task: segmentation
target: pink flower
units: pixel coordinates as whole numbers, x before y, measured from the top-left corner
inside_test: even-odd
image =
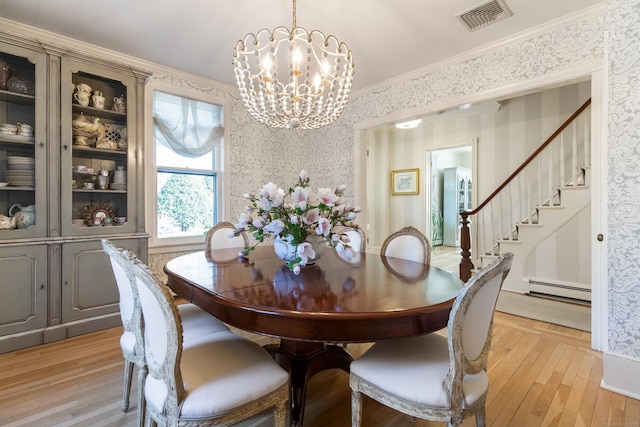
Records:
[[[328,206],[332,206],[333,205],[337,202],[338,198],[334,192],[329,188],[319,188],[318,191],[317,195],[320,202]]]
[[[307,188],[299,187],[295,187],[291,196],[294,206],[299,208],[303,210],[306,210],[309,197],[309,191]]]
[[[331,230],[331,224],[327,218],[321,217],[318,221],[317,228],[316,226],[315,233],[318,235],[328,236]]]
[[[299,265],[305,266],[309,260],[309,258],[315,258],[316,254],[311,244],[307,242],[303,242],[297,245],[297,255],[301,260]]]
[[[316,223],[320,215],[319,209],[318,208],[314,208],[314,209],[309,210],[305,215],[303,219],[304,223],[307,224],[311,224]]]
[[[307,170],[302,170],[299,175],[300,182],[301,184],[305,184],[309,181],[309,177],[307,172],[305,171]]]

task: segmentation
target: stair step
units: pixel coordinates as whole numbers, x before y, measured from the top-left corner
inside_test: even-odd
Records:
[[[541,210],[558,210],[565,209],[565,206],[563,205],[550,205],[552,206],[546,205],[540,205],[536,207],[536,209]]]

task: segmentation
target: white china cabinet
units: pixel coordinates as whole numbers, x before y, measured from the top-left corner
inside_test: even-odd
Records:
[[[78,335],[120,324],[118,294],[108,256],[102,252],[100,239],[105,237],[113,240],[116,245],[134,251],[142,260],[146,260],[148,236],[144,232],[142,150],[143,89],[147,74],[125,65],[118,64],[5,33],[0,29],[0,266],[2,272],[0,308],[0,353]],[[7,75],[19,79],[18,84],[6,85]],[[75,94],[87,88],[91,91],[82,97]]]
[[[444,168],[443,191],[443,244],[446,246],[452,246],[456,247],[460,245],[460,211],[472,209],[472,190],[471,169],[460,167]]]

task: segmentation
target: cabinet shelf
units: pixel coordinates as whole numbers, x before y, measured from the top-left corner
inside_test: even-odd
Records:
[[[0,188],[0,191],[35,191],[35,187],[23,186],[8,186]]]
[[[97,108],[88,106],[82,106],[78,104],[73,104],[72,107],[73,113],[79,114],[82,113],[86,116],[90,116],[99,118],[115,120],[122,121],[126,121],[127,115],[126,113],[118,112],[112,110],[102,109]]]
[[[4,90],[0,90],[0,102],[7,102],[31,106],[35,106],[35,96],[6,91]]]
[[[92,189],[80,188],[74,188],[73,191],[75,193],[99,193],[120,194],[126,194],[127,192],[126,190],[122,190],[102,189],[96,188]]]
[[[127,153],[126,151],[119,150],[98,148],[90,147],[83,146],[73,145],[73,155],[83,157],[103,157],[107,158],[118,157],[126,157]]]

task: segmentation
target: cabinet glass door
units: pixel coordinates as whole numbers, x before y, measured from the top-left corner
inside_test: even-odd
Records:
[[[46,133],[45,129],[46,71],[45,55],[32,52],[23,52],[14,46],[6,46],[0,43],[0,240],[19,238],[42,237],[46,231],[45,185],[46,181]]]
[[[68,88],[68,92],[63,92],[62,167],[62,192],[69,194],[71,203],[63,207],[62,227],[65,234],[103,234],[129,232],[134,230],[132,194],[130,190],[131,179],[128,175],[131,163],[129,138],[132,134],[132,109],[136,107],[130,103],[135,82],[133,78],[97,68],[68,61],[63,63],[63,87]]]

